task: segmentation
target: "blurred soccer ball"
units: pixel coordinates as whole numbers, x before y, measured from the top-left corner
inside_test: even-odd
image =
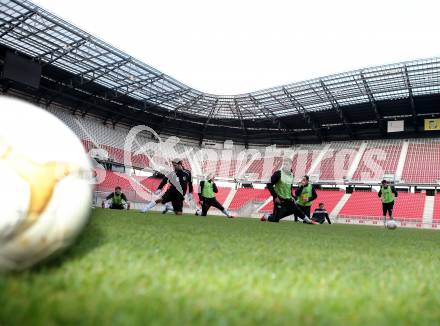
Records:
[[[394,230],[397,228],[397,222],[396,222],[393,220],[389,220],[386,224],[387,229]]]
[[[18,270],[26,268],[61,251],[72,243],[87,221],[92,195],[92,187],[90,183],[90,162],[79,140],[71,130],[51,114],[24,102],[0,96],[0,106],[2,110],[2,116],[0,120],[0,177],[2,189],[0,199],[0,270]]]

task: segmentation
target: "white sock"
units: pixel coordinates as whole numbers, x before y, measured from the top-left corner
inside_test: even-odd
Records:
[[[224,214],[228,217],[230,217],[231,216],[229,212],[226,210],[221,211],[224,213],[222,214]]]
[[[153,202],[148,203],[144,209],[143,208],[142,212],[146,212],[150,210],[154,207],[156,206],[156,202],[155,201],[151,201]]]
[[[311,219],[310,221],[309,217],[305,216],[303,220],[307,222],[307,223],[311,223]]]

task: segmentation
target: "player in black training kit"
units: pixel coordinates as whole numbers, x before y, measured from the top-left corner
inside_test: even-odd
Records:
[[[175,215],[181,215],[183,210],[183,203],[185,195],[188,191],[188,198],[192,200],[193,187],[191,174],[190,171],[184,169],[182,163],[181,159],[174,159],[172,162],[174,170],[173,172],[164,177],[158,188],[155,192],[156,195],[159,195],[163,187],[168,183],[170,183],[170,186],[166,192],[158,199],[149,203],[141,212],[146,212],[152,209],[156,204],[160,203],[165,204],[171,201]]]
[[[311,218],[314,221],[320,224],[322,224],[326,221],[329,223],[327,224],[332,224],[327,211],[326,210],[324,206],[324,203],[319,203],[319,207],[315,209],[315,210]]]

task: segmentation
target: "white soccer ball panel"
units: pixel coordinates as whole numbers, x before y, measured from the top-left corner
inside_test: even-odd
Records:
[[[4,181],[6,192],[0,196],[0,270],[21,269],[28,267],[50,256],[71,244],[87,222],[92,198],[91,165],[80,141],[71,130],[51,114],[24,102],[2,97],[0,105],[7,108],[0,122],[0,180]]]
[[[0,160],[0,179],[2,183],[2,187],[4,190],[0,197],[1,216],[0,219],[0,248],[5,240],[13,234],[15,230],[19,227],[26,217],[26,213],[28,209],[30,195],[29,190],[29,185],[15,173],[15,171],[11,169],[2,162]]]
[[[386,225],[388,229],[389,229],[393,230],[397,228],[397,222],[396,222],[393,220],[389,221],[388,221]]]

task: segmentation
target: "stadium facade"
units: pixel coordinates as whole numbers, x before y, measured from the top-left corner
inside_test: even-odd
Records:
[[[12,70],[1,81],[2,91],[20,94],[46,106],[55,103],[85,115],[94,115],[112,123],[128,125],[147,124],[161,134],[176,135],[197,140],[201,145],[204,140],[222,141],[230,139],[239,144],[282,144],[287,145],[339,140],[428,137],[438,136],[440,131],[424,131],[424,118],[440,118],[440,58],[435,58],[362,69],[281,86],[245,94],[226,96],[207,94],[191,88],[123,52],[28,1],[12,0],[0,0],[0,59],[3,65],[22,59],[28,59],[27,76],[19,76]],[[388,121],[404,121],[404,131],[388,134]]]

